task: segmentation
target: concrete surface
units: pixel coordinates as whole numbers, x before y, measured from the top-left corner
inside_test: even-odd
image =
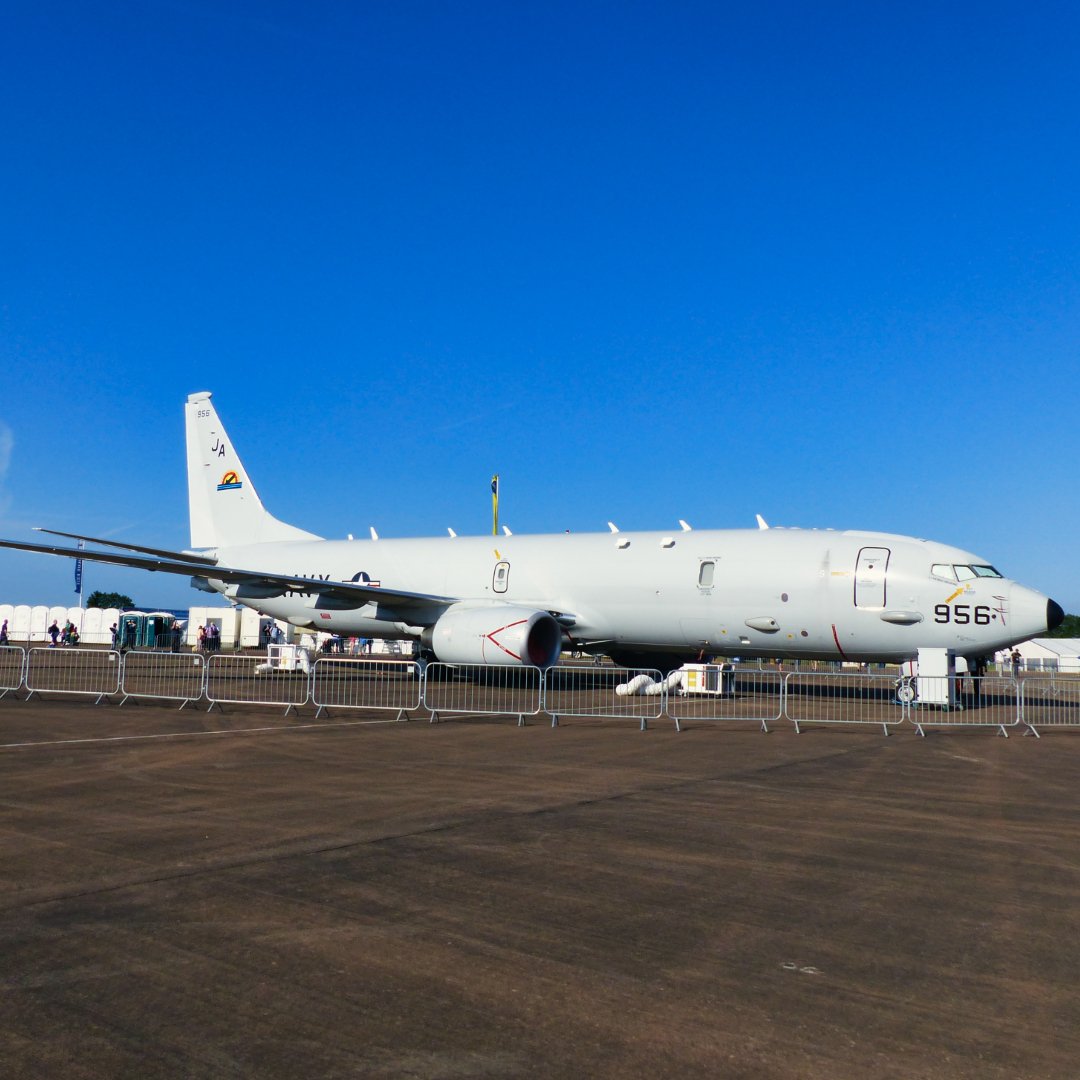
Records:
[[[338,718],[320,723],[253,708],[216,712],[0,699],[0,983],[0,1076],[21,1077],[733,1077],[1075,1077],[1080,1071],[1080,808],[1077,797],[1080,737],[1000,738],[985,730],[885,737],[871,730],[758,731],[753,723],[693,724],[680,735],[667,724],[640,733],[635,722],[565,722],[558,728],[487,721],[362,725]]]

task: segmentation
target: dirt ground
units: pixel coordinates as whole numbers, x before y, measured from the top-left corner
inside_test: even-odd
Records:
[[[218,710],[0,699],[0,932],[3,942],[0,1073],[2,1077],[387,1077],[1075,1078],[1080,1057],[1080,735],[1004,739],[987,730],[930,733],[813,728],[797,736],[788,724],[762,735],[754,722],[663,724],[641,733],[634,721],[535,723],[471,720],[369,724],[339,714],[326,721],[246,707]]]

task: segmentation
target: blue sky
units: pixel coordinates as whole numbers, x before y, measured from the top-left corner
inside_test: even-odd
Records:
[[[171,548],[187,544],[182,405],[188,392],[209,390],[267,505],[278,516],[326,536],[490,531],[489,475],[502,474],[502,520],[518,532],[640,528],[752,526],[757,512],[774,524],[888,530],[957,543],[1078,612],[1077,390],[1080,295],[1079,13],[1067,4],[380,3],[291,4],[161,0],[93,5],[41,0],[5,7],[0,46],[0,537],[27,539],[37,525]],[[0,602],[74,602],[68,561],[0,552]],[[87,587],[125,591],[146,607],[200,602],[184,581],[88,566]]]

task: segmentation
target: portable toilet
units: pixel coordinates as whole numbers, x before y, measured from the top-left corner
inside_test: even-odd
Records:
[[[179,633],[174,633],[174,628],[177,624],[176,618],[172,613],[159,611],[147,614],[144,635],[144,646],[152,648],[160,648],[178,649],[181,638]]]
[[[145,613],[138,611],[126,611],[121,614],[117,623],[117,634],[116,643],[118,648],[122,650],[134,649],[140,646],[145,632],[145,621],[147,617]]]

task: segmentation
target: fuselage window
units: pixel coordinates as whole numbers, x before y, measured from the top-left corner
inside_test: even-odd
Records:
[[[932,564],[931,572],[933,576],[952,581],[957,580],[952,566],[947,564]]]
[[[954,570],[959,581],[971,580],[977,576],[972,567],[964,565],[955,565]]]
[[[994,567],[987,565],[973,565],[972,569],[977,577],[994,578],[1002,578],[1002,575]]]
[[[701,562],[699,569],[698,583],[699,587],[705,588],[712,587],[714,580],[715,562],[710,560]]]

